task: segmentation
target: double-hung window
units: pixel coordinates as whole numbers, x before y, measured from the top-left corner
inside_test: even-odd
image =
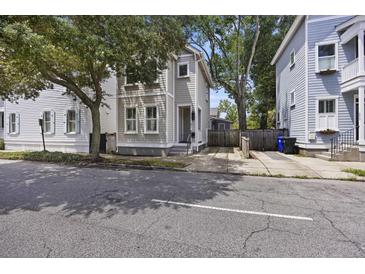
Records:
[[[67,113],[67,133],[76,133],[76,111],[74,110],[68,110]]]
[[[9,133],[13,133],[13,134],[17,132],[17,128],[16,123],[17,125],[16,113],[11,113],[9,116]]]
[[[43,127],[44,133],[51,133],[52,131],[52,124],[51,115],[51,111],[44,111],[43,114]]]
[[[328,129],[337,130],[337,99],[333,98],[328,98],[330,99],[321,99],[317,100],[317,106],[318,110],[317,115],[317,130],[326,130]]]
[[[145,132],[148,133],[158,133],[158,111],[156,106],[150,106],[145,108]]]
[[[0,129],[3,129],[4,127],[4,112],[0,112]]]
[[[333,42],[328,42],[330,43],[317,43],[316,46],[316,70],[317,72],[330,71],[337,70],[337,43]]]
[[[125,111],[125,129],[126,133],[136,133],[137,131],[137,111],[135,107],[127,107]]]

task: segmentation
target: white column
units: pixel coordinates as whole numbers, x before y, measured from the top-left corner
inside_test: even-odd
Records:
[[[358,57],[359,63],[358,61],[359,67],[359,74],[364,74],[364,30],[360,30],[358,33]]]
[[[365,90],[364,86],[362,86],[358,88],[359,106],[359,145],[365,145],[364,134],[364,112],[364,90]]]

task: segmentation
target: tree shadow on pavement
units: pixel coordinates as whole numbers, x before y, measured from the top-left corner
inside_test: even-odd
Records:
[[[150,171],[142,170],[124,170],[120,171],[92,168],[84,168],[20,161],[7,161],[0,164],[0,214],[8,214],[15,210],[32,210],[37,211],[47,208],[55,207],[67,216],[80,215],[87,217],[94,212],[104,214],[108,217],[112,217],[116,214],[132,214],[149,209],[156,210],[162,207],[170,207],[177,209],[181,207],[165,203],[154,203],[152,199],[167,200],[188,203],[197,203],[212,199],[219,195],[225,195],[234,190],[231,185],[239,177],[224,175],[199,174],[186,172]]]

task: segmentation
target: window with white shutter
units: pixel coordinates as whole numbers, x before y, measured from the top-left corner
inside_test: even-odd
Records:
[[[317,130],[326,130],[328,129],[337,130],[337,99],[331,99],[333,98],[329,99],[318,99],[317,102]]]

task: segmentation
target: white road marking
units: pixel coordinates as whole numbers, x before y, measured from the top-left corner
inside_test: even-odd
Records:
[[[164,200],[152,199],[151,202],[162,203],[171,204],[184,206],[200,208],[216,210],[223,211],[233,212],[246,214],[255,215],[268,216],[281,218],[292,219],[300,220],[313,221],[313,219],[308,217],[295,216],[289,215],[276,214],[272,213],[262,212],[250,211],[235,209],[224,208],[209,206],[200,205],[177,202],[176,202]]]

